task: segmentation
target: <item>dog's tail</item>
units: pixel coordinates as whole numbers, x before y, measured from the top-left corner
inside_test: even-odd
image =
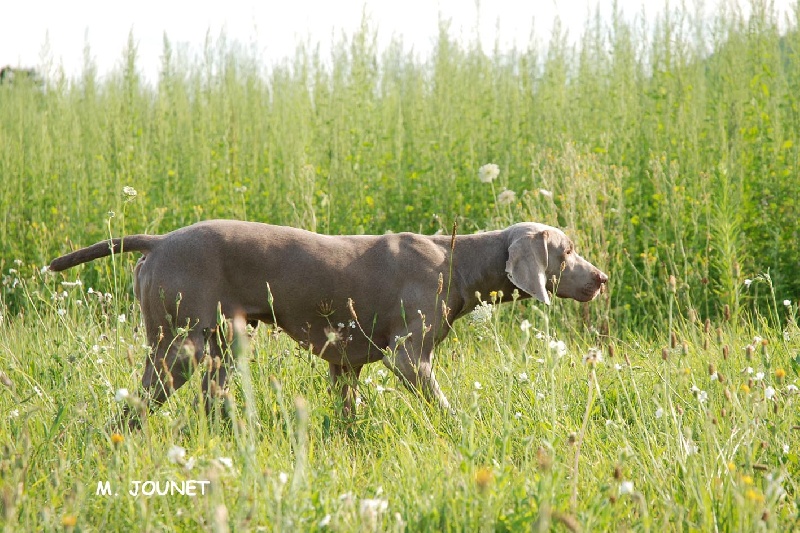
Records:
[[[54,271],[61,271],[95,259],[125,252],[129,252],[136,251],[146,253],[150,251],[162,240],[163,236],[159,235],[133,235],[122,238],[116,238],[99,242],[88,247],[80,249],[55,259],[49,264],[49,270]]]

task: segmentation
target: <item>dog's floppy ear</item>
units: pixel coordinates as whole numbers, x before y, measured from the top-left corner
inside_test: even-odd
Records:
[[[506,264],[506,271],[509,278],[514,285],[546,304],[550,305],[550,298],[546,289],[546,270],[548,263],[548,246],[547,242],[548,236],[547,231],[542,231],[537,233],[529,232],[514,240],[509,247],[509,258]]]

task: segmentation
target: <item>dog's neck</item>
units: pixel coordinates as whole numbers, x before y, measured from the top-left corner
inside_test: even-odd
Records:
[[[505,231],[499,230],[489,232],[457,236],[453,248],[451,237],[438,236],[437,243],[446,248],[448,256],[452,258],[452,278],[458,280],[459,294],[449,294],[448,305],[451,309],[451,320],[456,319],[470,312],[482,301],[491,302],[491,292],[502,293],[502,302],[511,301],[513,292],[516,288],[506,274],[506,263],[508,259],[508,248],[509,244],[504,236],[497,236]],[[523,291],[519,291],[519,299],[530,297]],[[480,294],[480,299],[476,293]]]

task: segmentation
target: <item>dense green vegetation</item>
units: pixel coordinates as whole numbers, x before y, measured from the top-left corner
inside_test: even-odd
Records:
[[[81,79],[51,78],[44,89],[23,82],[0,87],[0,520],[9,531],[67,529],[188,530],[467,530],[575,529],[788,530],[798,524],[798,410],[800,254],[797,215],[800,197],[800,41],[795,14],[781,33],[775,13],[754,1],[750,18],[725,10],[709,22],[684,9],[664,14],[653,27],[628,22],[621,14],[590,20],[576,46],[558,31],[548,43],[500,53],[456,41],[444,21],[432,56],[419,58],[398,41],[379,53],[370,24],[337,44],[331,58],[301,45],[294,57],[268,68],[225,38],[209,41],[199,61],[177,52],[165,37],[162,72],[152,85],[140,79],[133,36],[119,70],[101,78],[88,55]],[[353,423],[341,422],[327,390],[326,365],[261,327],[248,351],[253,383],[235,381],[231,399],[257,414],[227,430],[206,421],[197,404],[199,381],[177,394],[141,433],[116,435],[109,422],[119,408],[116,390],[136,391],[145,351],[129,278],[134,256],[100,261],[57,276],[39,271],[52,258],[78,245],[133,232],[162,232],[215,216],[298,226],[326,233],[449,232],[454,221],[462,234],[530,219],[566,228],[582,254],[610,275],[609,291],[588,306],[559,300],[550,308],[521,302],[495,309],[491,322],[463,320],[439,352],[437,372],[458,413],[454,419],[430,409],[377,366],[362,375],[365,403]],[[209,496],[135,498],[124,495],[132,480],[211,480]],[[491,184],[478,181],[478,167],[497,163],[501,176]],[[120,487],[117,498],[95,496],[98,480]],[[585,360],[595,345],[604,359]]]

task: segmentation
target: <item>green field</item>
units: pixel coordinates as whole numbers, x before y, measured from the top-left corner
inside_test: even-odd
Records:
[[[800,330],[797,325],[800,275],[800,7],[784,20],[757,0],[748,19],[728,8],[710,20],[696,18],[694,8],[673,9],[649,26],[620,15],[591,18],[574,46],[564,33],[506,52],[481,49],[478,39],[461,44],[443,21],[433,54],[421,57],[398,41],[380,52],[369,20],[323,57],[313,43],[268,68],[248,48],[223,37],[209,40],[198,58],[164,38],[162,73],[151,83],[140,78],[133,35],[116,72],[100,77],[87,50],[82,76],[68,80],[51,63],[44,87],[24,82],[0,87],[0,521],[6,531],[273,531],[603,531],[607,530],[782,531],[800,528]],[[204,416],[198,375],[136,433],[115,433],[113,421],[127,401],[134,403],[147,349],[130,281],[136,254],[101,260],[58,275],[41,271],[53,257],[114,235],[164,232],[208,218],[234,218],[289,225],[332,234],[398,231],[471,233],[530,220],[561,227],[575,240],[579,252],[610,275],[609,289],[590,305],[555,299],[551,307],[529,300],[493,307],[489,321],[464,318],[437,351],[436,374],[457,415],[443,414],[408,391],[381,365],[371,365],[361,375],[362,404],[353,420],[342,420],[328,388],[327,365],[268,327],[258,327],[231,385],[232,426]],[[196,480],[204,495],[130,496],[136,481],[180,482]],[[482,184],[477,170],[488,162],[500,166],[499,179]],[[107,480],[118,496],[97,494]]]

